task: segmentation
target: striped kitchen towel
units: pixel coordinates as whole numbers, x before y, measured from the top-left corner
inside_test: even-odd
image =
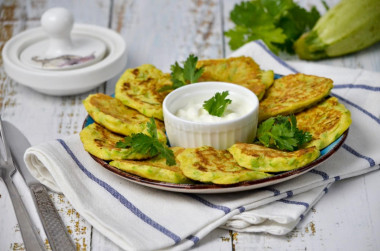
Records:
[[[317,201],[326,193],[332,183],[342,179],[359,175],[379,169],[380,157],[380,134],[375,132],[380,132],[380,74],[366,71],[322,66],[314,64],[292,62],[288,63],[281,60],[270,52],[260,41],[248,43],[231,56],[245,55],[253,57],[263,69],[273,69],[275,73],[285,75],[298,71],[333,78],[335,86],[332,92],[351,112],[353,121],[348,137],[340,149],[326,161],[311,171],[291,180],[265,188],[248,191],[224,194],[185,194],[158,190],[130,182],[108,171],[93,160],[83,148],[78,135],[41,144],[29,148],[25,155],[25,162],[35,177],[52,190],[63,193],[77,211],[99,231],[122,248],[128,250],[155,250],[159,249],[182,250],[192,247],[215,228],[221,227],[238,231],[255,232],[268,232],[274,234],[284,234],[292,230]]]

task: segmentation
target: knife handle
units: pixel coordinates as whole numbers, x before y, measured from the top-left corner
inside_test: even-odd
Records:
[[[65,226],[54,205],[50,198],[48,193],[45,187],[41,184],[31,184],[30,188],[34,197],[42,223],[44,227],[49,243],[53,251],[73,251],[77,249],[71,238]]]

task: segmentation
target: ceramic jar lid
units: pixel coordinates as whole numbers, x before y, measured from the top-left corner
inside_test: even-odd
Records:
[[[126,62],[126,45],[124,40],[119,34],[112,30],[94,25],[75,24],[71,13],[63,8],[53,8],[45,12],[41,18],[41,27],[27,30],[15,36],[6,43],[2,53],[5,71],[9,77],[21,84],[28,86],[42,93],[61,96],[77,94],[91,90],[124,70]]]
[[[34,43],[23,50],[20,55],[20,61],[31,66],[39,69],[54,70],[68,70],[76,68],[81,68],[95,63],[101,60],[104,56],[106,52],[106,46],[104,42],[95,38],[78,34],[71,35],[74,22],[72,14],[67,10],[63,8],[54,8],[45,12],[41,18],[41,24],[42,28],[46,33],[48,38]]]

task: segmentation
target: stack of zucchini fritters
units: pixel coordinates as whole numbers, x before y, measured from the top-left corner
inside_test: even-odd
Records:
[[[332,79],[302,74],[291,74],[275,80],[273,71],[264,71],[249,57],[235,57],[237,58],[202,60],[198,61],[197,67],[204,66],[204,72],[198,81],[220,81],[238,84],[246,87],[255,93],[260,100],[259,113],[259,122],[278,115],[284,115],[295,114],[298,128],[312,134],[312,141],[308,142],[303,148],[292,152],[272,149],[257,143],[237,143],[224,150],[217,150],[209,146],[194,148],[171,147],[176,158],[176,165],[168,166],[164,158],[136,153],[127,148],[116,148],[116,142],[123,140],[125,136],[138,133],[147,133],[147,122],[154,116],[157,127],[158,139],[166,144],[165,130],[163,120],[162,103],[165,97],[171,91],[157,91],[164,86],[171,85],[170,74],[164,73],[152,65],[142,65],[133,69],[127,69],[116,84],[115,93],[115,98],[100,93],[89,95],[83,102],[86,109],[95,122],[82,130],[80,134],[81,140],[86,151],[95,156],[108,162],[112,166],[124,171],[146,178],[162,182],[191,184],[199,182],[222,184],[229,184],[266,178],[281,172],[299,168],[306,165],[319,157],[320,151],[338,138],[347,130],[351,123],[350,112],[334,97],[328,96],[333,86]]]

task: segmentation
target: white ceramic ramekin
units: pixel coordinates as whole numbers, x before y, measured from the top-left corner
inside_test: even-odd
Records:
[[[256,135],[258,119],[258,110],[259,102],[257,97],[253,92],[246,88],[235,84],[220,82],[203,82],[186,85],[177,89],[166,96],[163,103],[163,110],[166,132],[171,146],[179,146],[187,148],[192,147],[211,146],[217,149],[226,149],[237,142],[242,142],[249,143],[253,141]],[[206,100],[217,92],[222,92],[228,90],[230,94],[237,96],[243,100],[250,108],[248,113],[232,120],[213,122],[197,122],[186,120],[175,115],[179,109],[183,108],[188,102],[196,97],[198,99]]]

